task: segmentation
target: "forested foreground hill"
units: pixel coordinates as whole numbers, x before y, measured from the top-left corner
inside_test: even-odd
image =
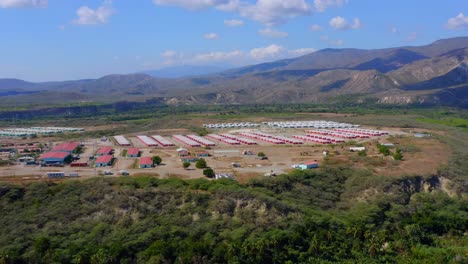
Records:
[[[465,200],[455,196],[450,197],[438,187],[438,176],[425,179],[421,177],[387,178],[372,176],[371,172],[335,167],[326,167],[318,171],[301,172],[253,181],[244,185],[229,180],[209,181],[204,179],[185,181],[177,179],[133,178],[99,178],[82,181],[70,181],[58,184],[40,183],[23,186],[3,185],[0,190],[0,263],[273,263],[383,263],[466,263],[468,242],[466,231],[468,227],[468,206]]]

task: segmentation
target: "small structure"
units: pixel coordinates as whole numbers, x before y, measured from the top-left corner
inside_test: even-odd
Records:
[[[415,133],[414,136],[418,138],[424,138],[429,137],[432,135],[425,133]]]
[[[367,149],[364,147],[350,147],[349,151],[350,150],[351,152],[355,152],[364,151]]]
[[[114,151],[111,147],[102,147],[97,151],[95,156],[97,157],[105,155],[109,155],[113,154],[113,150]]]
[[[242,153],[242,155],[255,155],[254,152],[253,152],[249,150],[243,150]]]
[[[102,167],[111,166],[113,162],[114,158],[112,155],[103,155],[96,159],[95,166],[98,167]]]
[[[184,151],[179,151],[178,153],[180,158],[181,157],[185,157],[192,156],[189,154],[191,153],[186,150],[182,150]]]
[[[201,152],[197,152],[196,155],[198,157],[209,157],[210,155],[208,152],[204,151],[199,151]]]
[[[320,167],[319,166],[317,161],[312,161],[314,162],[310,162],[302,163],[292,166],[297,169],[304,170],[316,168]]]
[[[65,173],[63,172],[47,172],[46,174],[48,178],[61,178],[65,177]]]
[[[79,177],[79,174],[76,172],[73,172],[69,173],[68,177]]]
[[[126,156],[130,158],[137,157],[140,155],[140,150],[137,148],[130,148],[129,150],[128,148],[128,152],[127,150]]]
[[[70,167],[86,167],[88,166],[88,162],[84,162],[76,161],[77,162],[72,162],[70,165]]]
[[[186,157],[182,157],[181,160],[183,162],[195,162],[199,160],[199,157],[193,156],[184,156]]]
[[[216,180],[221,179],[227,179],[236,180],[233,174],[231,173],[219,173],[221,174],[216,174],[215,177]]]
[[[141,159],[140,157],[139,168],[143,169],[144,168],[152,168],[153,166],[153,159],[152,161],[151,157],[142,157]]]

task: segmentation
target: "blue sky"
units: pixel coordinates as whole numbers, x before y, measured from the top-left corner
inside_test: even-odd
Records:
[[[398,46],[429,44],[437,39],[468,35],[468,0],[397,0],[387,1],[365,0],[112,0],[0,0],[0,27],[2,48],[0,52],[0,78],[17,78],[33,81],[40,81],[94,78],[113,73],[129,73],[178,65],[219,65],[240,66],[302,55],[324,48],[380,48]]]

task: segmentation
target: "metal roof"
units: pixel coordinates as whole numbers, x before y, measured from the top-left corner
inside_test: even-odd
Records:
[[[143,157],[141,158],[140,159],[140,165],[152,165],[153,163],[152,158],[150,157]]]
[[[96,163],[110,163],[113,158],[113,156],[111,155],[105,155],[103,156],[99,156],[101,157],[97,158]]]
[[[43,160],[44,159],[64,159],[70,155],[70,153],[66,152],[48,152],[43,154],[42,154],[39,159]]]

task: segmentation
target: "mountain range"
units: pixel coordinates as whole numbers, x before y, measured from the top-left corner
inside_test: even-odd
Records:
[[[429,104],[468,107],[468,36],[435,41],[429,45],[367,50],[361,49],[325,49],[299,57],[254,65],[196,76],[175,78],[158,78],[143,73],[123,75],[110,75],[97,79],[56,82],[33,83],[15,79],[0,79],[0,103],[4,105],[47,104],[63,104],[87,102],[143,101],[155,98],[167,104],[239,104],[262,103],[335,103],[337,98],[349,98],[357,102],[368,99],[384,104]]]

